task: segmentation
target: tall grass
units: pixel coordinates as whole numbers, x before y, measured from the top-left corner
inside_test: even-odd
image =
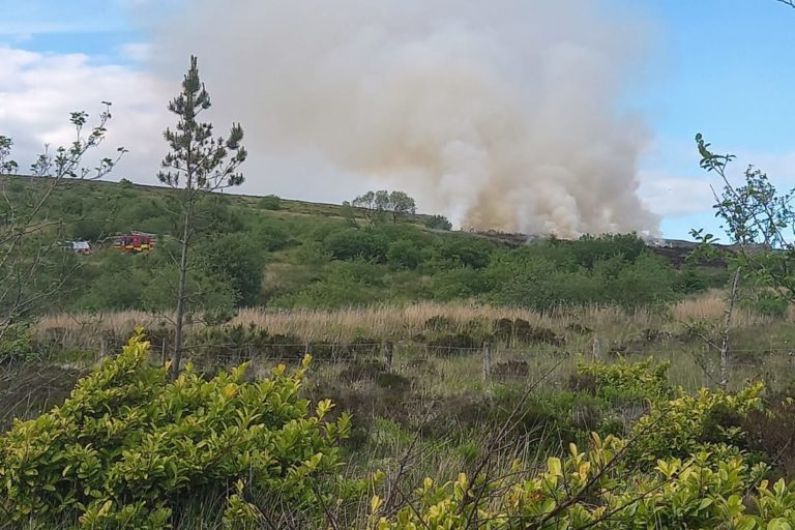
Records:
[[[474,320],[487,329],[500,319],[525,320],[533,326],[547,328],[564,335],[571,335],[570,329],[586,330],[585,334],[597,336],[603,341],[622,341],[647,329],[661,330],[674,334],[683,330],[690,321],[701,321],[717,324],[723,320],[726,306],[725,295],[719,291],[711,291],[700,296],[686,299],[668,307],[642,308],[630,311],[614,306],[561,307],[547,312],[470,303],[447,303],[423,302],[399,306],[385,305],[335,310],[314,310],[310,309],[274,310],[263,308],[242,309],[229,324],[253,325],[274,334],[294,336],[306,341],[320,341],[343,343],[359,338],[400,341],[408,340],[427,331],[429,321],[435,317],[443,317],[448,324],[445,331],[451,333],[465,333]],[[136,326],[170,328],[170,315],[131,311],[96,313],[49,314],[37,323],[34,329],[37,339],[55,337],[66,346],[74,348],[96,348],[102,334],[122,338],[130,335]],[[743,308],[737,308],[733,317],[733,327],[742,328],[767,323],[768,319]]]

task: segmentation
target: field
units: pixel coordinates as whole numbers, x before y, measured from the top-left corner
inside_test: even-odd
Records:
[[[242,196],[207,197],[194,265],[197,277],[184,350],[190,367],[174,382],[166,374],[173,348],[173,220],[164,215],[170,194],[162,189],[95,182],[66,187],[40,219],[63,218],[52,237],[90,240],[95,251],[85,257],[54,249],[52,262],[72,271],[57,294],[0,335],[0,476],[5,485],[1,528],[686,528],[765,528],[789,509],[790,486],[761,481],[792,477],[794,325],[794,308],[772,304],[761,290],[745,289],[730,320],[731,365],[725,386],[719,380],[717,347],[725,332],[727,264],[689,258],[678,251],[658,252],[633,235],[586,238],[579,241],[540,240],[519,246],[512,235],[458,233],[428,226],[433,216],[382,217],[336,206]],[[102,241],[126,229],[158,233],[158,247],[148,254],[126,255]],[[35,191],[37,182],[18,181],[10,188],[21,196]]]

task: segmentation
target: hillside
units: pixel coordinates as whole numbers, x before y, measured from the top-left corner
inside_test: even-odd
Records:
[[[234,194],[209,194],[201,200],[193,259],[197,274],[193,277],[194,307],[227,312],[246,306],[329,308],[423,301],[474,300],[492,304],[542,309],[571,304],[602,303],[631,307],[673,301],[685,295],[723,284],[724,269],[687,266],[682,258],[687,249],[651,248],[632,234],[568,241],[534,238],[529,245],[522,234],[474,233],[437,229],[438,215],[394,215],[346,206]],[[168,188],[99,181],[66,181],[58,188],[39,215],[46,232],[63,244],[75,240],[89,241],[94,251],[89,255],[73,255],[60,248],[51,254],[52,266],[73,271],[47,310],[94,311],[130,309],[163,310],[172,307],[175,278],[172,256],[176,254],[174,234],[179,233],[174,191]],[[111,236],[136,231],[159,235],[156,250],[136,255],[123,254],[112,246]],[[30,201],[43,182],[10,177],[5,188],[11,201]]]

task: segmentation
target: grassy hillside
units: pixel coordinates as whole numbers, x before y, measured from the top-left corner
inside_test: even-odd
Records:
[[[214,194],[202,198],[193,255],[192,307],[227,314],[240,307],[265,306],[272,308],[337,308],[387,303],[471,301],[544,310],[563,305],[610,304],[634,307],[666,303],[723,283],[724,271],[675,263],[657,255],[633,235],[586,238],[580,241],[538,240],[520,245],[516,235],[450,232],[433,228],[435,217],[428,215],[396,216],[343,206],[244,195]],[[57,189],[39,216],[44,230],[63,240],[88,240],[96,251],[90,256],[61,255],[53,258],[53,266],[69,273],[54,302],[48,302],[47,311],[168,310],[173,304],[176,275],[173,266],[178,228],[174,190],[128,183],[70,181]],[[152,232],[161,236],[157,249],[146,255],[125,255],[112,248],[107,237],[132,231]],[[14,178],[6,187],[11,201],[26,201],[43,182]]]

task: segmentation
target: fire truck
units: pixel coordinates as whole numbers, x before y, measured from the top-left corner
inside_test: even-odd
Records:
[[[134,231],[127,234],[118,235],[113,237],[114,246],[122,252],[131,254],[148,252],[156,246],[157,238],[155,234]]]

